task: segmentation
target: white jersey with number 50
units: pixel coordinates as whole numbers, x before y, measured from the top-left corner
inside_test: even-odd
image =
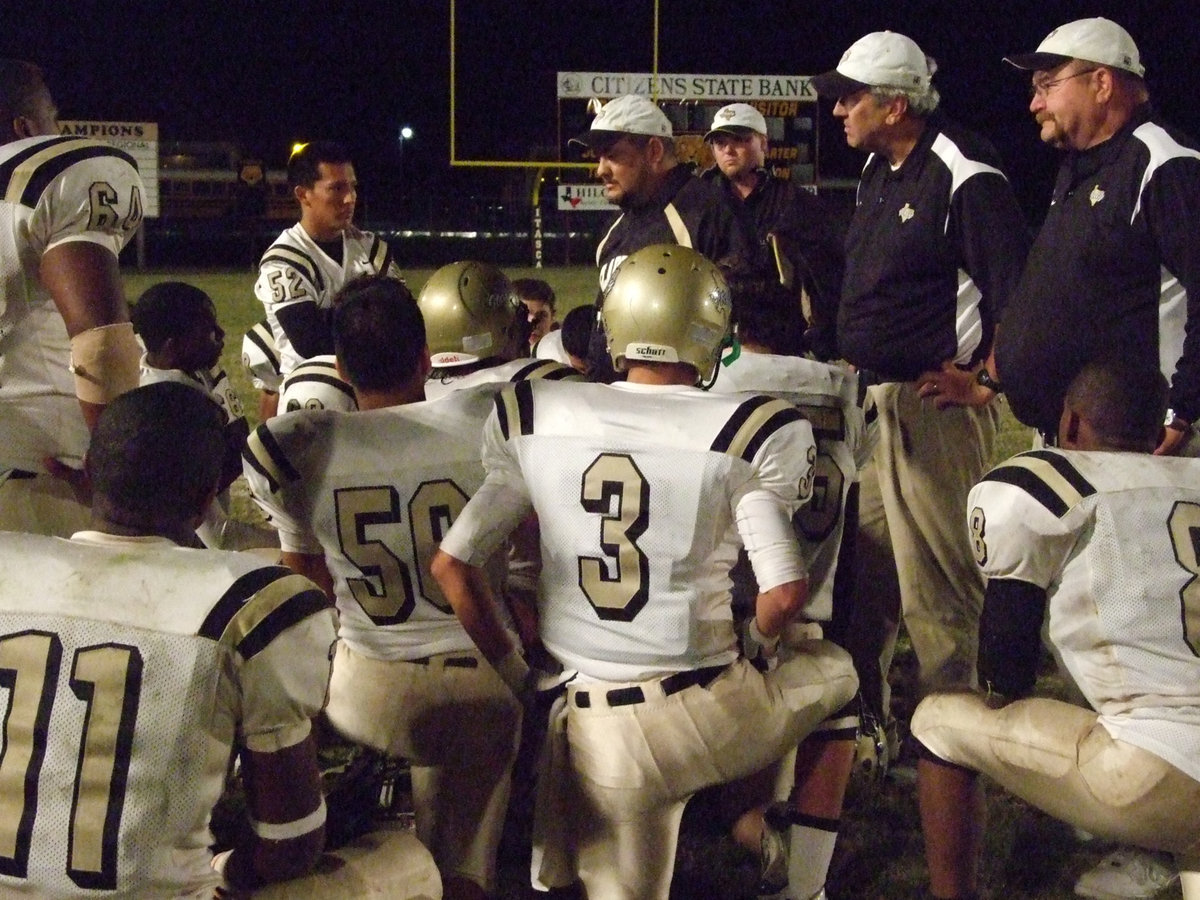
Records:
[[[731,612],[729,571],[742,541],[783,542],[785,581],[804,577],[789,520],[796,505],[809,497],[815,448],[810,426],[790,403],[760,395],[712,395],[691,387],[571,384],[537,381],[513,385],[501,394],[483,437],[488,483],[442,546],[447,553],[473,564],[494,545],[502,516],[517,517],[521,503],[531,504],[539,519],[542,549],[540,634],[547,648],[565,665],[589,677],[613,681],[629,681],[734,661],[737,652]]]
[[[479,450],[482,429],[501,383],[454,392],[441,399],[363,412],[302,411],[276,417],[261,425],[249,438],[244,467],[253,495],[278,530],[283,551],[323,556],[335,584],[340,621],[340,637],[357,652],[380,659],[418,659],[434,654],[471,650],[474,646],[429,573],[429,563],[443,535],[484,478]],[[498,558],[497,583],[503,578],[503,558]]]
[[[189,550],[160,538],[120,538],[85,531],[69,539],[0,533],[0,704],[4,750],[0,760],[0,895],[54,898],[94,896],[130,898],[191,896],[220,882],[211,867],[209,816],[223,789],[231,754],[238,744],[267,753],[305,739],[326,695],[335,630],[334,612],[321,591],[303,577],[244,554]]]
[[[133,158],[110,145],[80,138],[34,137],[0,145],[0,436],[0,470],[14,468],[41,472],[44,457],[54,457],[78,466],[89,440],[69,369],[70,349],[65,323],[39,278],[40,261],[47,251],[69,241],[86,241],[101,245],[116,257],[143,219],[143,187]]]
[[[992,470],[970,491],[968,519],[977,561],[988,579],[1018,579],[1046,589],[1049,597],[1049,637],[1063,663],[1113,737],[1137,745],[1200,780],[1200,461],[1132,453],[1045,450],[1022,453]]]

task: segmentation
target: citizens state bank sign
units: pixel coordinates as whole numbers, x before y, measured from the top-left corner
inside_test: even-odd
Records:
[[[559,99],[610,98],[626,94],[646,95],[660,101],[718,101],[725,102],[775,100],[814,102],[818,99],[809,76],[787,75],[744,75],[613,73],[591,72],[557,72],[557,95]]]

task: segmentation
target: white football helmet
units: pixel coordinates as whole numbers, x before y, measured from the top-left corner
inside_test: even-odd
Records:
[[[628,360],[688,363],[696,369],[699,382],[708,382],[712,377],[729,334],[731,307],[729,287],[716,265],[695,250],[672,244],[649,245],[630,255],[622,262],[604,299],[601,317],[607,340],[607,348],[616,370],[624,371]]]
[[[433,367],[447,367],[468,365],[493,356],[503,356],[509,350],[516,312],[521,305],[506,276],[495,266],[481,262],[459,261],[442,267],[433,274],[420,292],[418,303],[424,318]]]

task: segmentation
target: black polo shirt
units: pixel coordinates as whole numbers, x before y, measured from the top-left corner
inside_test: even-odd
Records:
[[[1113,138],[1085,151],[1068,153],[1061,165],[1047,216],[1030,252],[1028,264],[1002,320],[996,350],[996,368],[1018,419],[1047,433],[1055,432],[1068,386],[1083,364],[1115,351],[1160,368],[1171,384],[1170,404],[1177,414],[1195,424],[1200,416],[1200,144],[1160,123],[1147,103]]]
[[[1028,229],[993,148],[985,140],[935,115],[929,118],[917,144],[898,169],[893,170],[885,157],[872,153],[864,168],[846,241],[846,269],[837,326],[839,351],[848,361],[888,381],[910,380],[950,359],[966,365],[988,356],[996,320],[1019,278],[1029,243]]]

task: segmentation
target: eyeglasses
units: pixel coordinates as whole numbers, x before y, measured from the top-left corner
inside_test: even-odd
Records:
[[[1037,82],[1030,85],[1029,92],[1030,97],[1046,97],[1051,91],[1055,87],[1069,80],[1096,72],[1097,68],[1090,68],[1073,73],[1056,79]]]

